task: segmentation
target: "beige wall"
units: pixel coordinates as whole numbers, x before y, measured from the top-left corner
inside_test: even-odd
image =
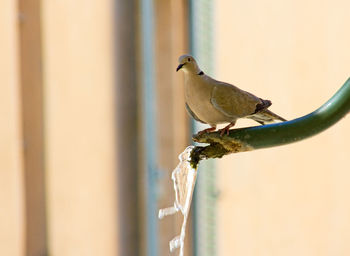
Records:
[[[218,255],[285,255],[338,255],[350,255],[350,202],[348,196],[350,192],[350,179],[349,166],[350,120],[348,116],[332,127],[316,137],[291,145],[228,156],[218,161],[218,186],[220,194],[218,201]],[[217,78],[230,82],[263,98],[271,99],[273,103],[271,110],[290,120],[313,111],[331,97],[350,75],[350,21],[348,13],[350,6],[349,1],[245,1],[216,1],[215,11],[216,69]],[[253,121],[239,121],[237,126],[254,125]]]
[[[21,155],[22,147],[22,143],[20,115],[20,92],[18,76],[19,71],[18,66],[18,61],[17,12],[17,7],[14,1],[0,1],[0,8],[0,88],[0,171],[0,255],[10,255],[16,256],[23,255],[24,249],[24,220],[22,188],[22,160]]]
[[[47,171],[48,215],[48,231],[50,250],[51,255],[116,255],[116,220],[116,182],[115,171],[114,102],[113,58],[112,41],[113,8],[112,1],[105,1],[44,1],[42,9],[43,29],[43,60],[45,64],[44,84],[45,84],[47,153],[46,155]]]
[[[117,255],[117,212],[115,150],[115,119],[113,49],[113,1],[47,1],[41,0],[15,1],[0,1],[0,207],[0,255],[18,256],[25,255]]]
[[[122,255],[126,252],[145,254],[147,237],[145,208],[143,157],[149,146],[141,143],[143,134],[141,90],[143,86],[141,60],[140,1],[82,0],[69,1],[33,0],[18,1],[6,0],[0,3],[0,208],[0,255],[50,255],[54,256],[85,255]],[[174,196],[170,175],[177,162],[177,156],[188,143],[188,117],[185,111],[182,95],[181,78],[175,73],[177,57],[188,50],[188,19],[187,0],[154,1],[155,12],[154,42],[157,50],[155,65],[157,88],[157,116],[160,126],[157,132],[158,152],[157,167],[159,167],[157,208],[168,207],[173,202]],[[182,219],[179,215],[158,223],[159,255],[169,254],[169,240],[178,234]],[[190,234],[186,240],[186,252],[192,252]],[[132,161],[132,166],[124,166]]]

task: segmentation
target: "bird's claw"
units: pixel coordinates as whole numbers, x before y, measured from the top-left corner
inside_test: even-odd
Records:
[[[210,127],[212,128],[208,128],[198,132],[199,137],[200,136],[206,133],[208,133],[212,131],[215,131],[216,127]]]
[[[235,122],[233,122],[231,123],[225,127],[219,130],[220,132],[220,137],[222,137],[225,133],[226,131],[226,135],[229,135],[229,132],[230,128],[234,126],[235,124]]]
[[[220,137],[222,137],[225,133],[226,131],[226,135],[230,135],[229,134],[230,127],[226,127],[224,128],[219,130],[220,132]]]

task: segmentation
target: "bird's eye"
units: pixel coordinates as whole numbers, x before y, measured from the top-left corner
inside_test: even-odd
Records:
[[[192,59],[188,58],[188,62],[192,61],[190,60]]]

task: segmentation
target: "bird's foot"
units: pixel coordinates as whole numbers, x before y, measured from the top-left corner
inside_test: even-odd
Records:
[[[200,136],[206,133],[208,133],[216,130],[216,126],[213,127],[209,128],[208,128],[198,132],[199,137]]]
[[[232,123],[231,123],[223,128],[219,130],[220,132],[220,136],[222,137],[226,132],[226,135],[229,135],[229,129],[235,125],[235,122],[234,122]]]

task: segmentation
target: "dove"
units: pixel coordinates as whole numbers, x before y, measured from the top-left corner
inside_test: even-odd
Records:
[[[185,105],[188,112],[195,120],[205,124],[209,124],[211,127],[199,132],[199,134],[208,133],[216,130],[216,125],[228,123],[224,128],[219,130],[222,137],[225,133],[229,135],[229,129],[235,125],[237,119],[242,118],[249,118],[263,125],[277,121],[285,121],[287,120],[267,109],[272,105],[271,100],[265,100],[239,88],[231,84],[216,80],[205,74],[199,67],[193,56],[189,55],[183,55],[179,57],[179,64],[176,71],[180,70],[184,72],[185,86]]]

